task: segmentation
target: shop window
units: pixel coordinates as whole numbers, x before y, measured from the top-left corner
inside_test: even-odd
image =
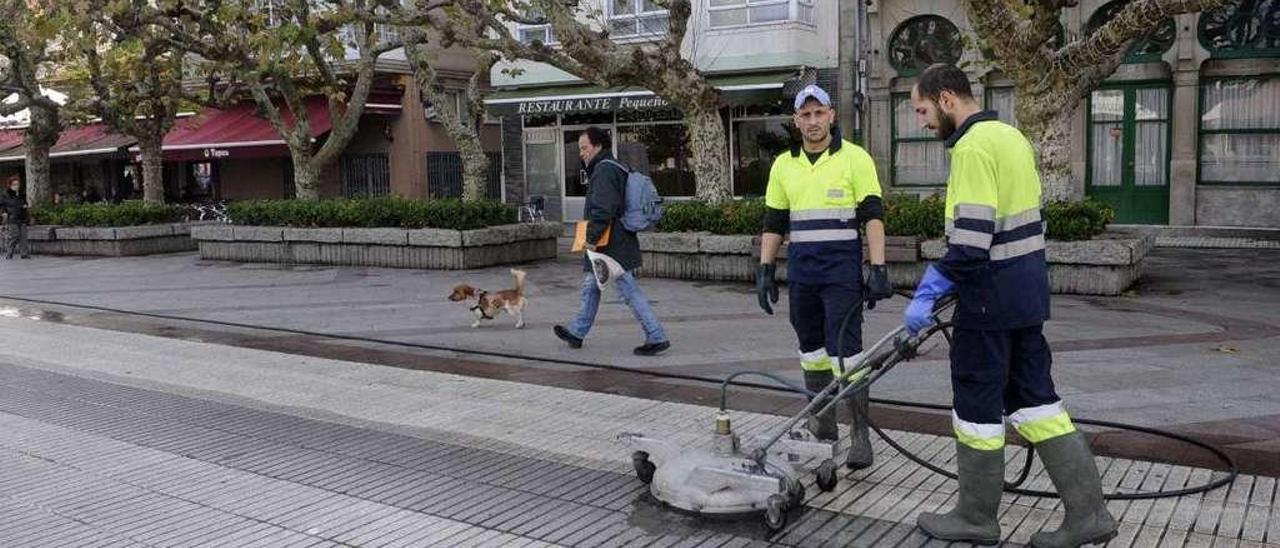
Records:
[[[940,186],[945,185],[949,169],[949,160],[942,141],[938,139],[932,131],[920,127],[908,93],[899,93],[892,96],[893,111],[892,128],[892,178],[894,186]]]
[[[1280,185],[1280,74],[1259,78],[1238,78],[1215,80],[1202,84],[1201,99],[1199,164],[1201,183],[1253,184]]]
[[[792,129],[793,125],[790,117],[770,117],[754,119],[738,120],[733,121],[733,153],[734,195],[748,198],[764,196],[772,164],[778,155],[789,149],[793,139]]]
[[[710,0],[708,10],[710,26],[715,28],[762,24],[771,24],[787,22],[800,22],[810,24],[814,24],[814,0]]]
[[[188,201],[199,201],[212,199],[214,195],[214,187],[216,174],[215,165],[211,162],[190,163],[190,176],[184,192],[184,199]]]
[[[617,127],[617,157],[621,162],[635,170],[649,175],[653,180],[657,189],[662,196],[681,197],[694,196],[696,192],[695,181],[688,144],[687,125],[676,123],[625,125]]]
[[[428,193],[431,198],[461,198],[463,189],[463,166],[460,152],[430,152],[426,154],[427,170],[427,185]],[[501,175],[502,158],[500,152],[486,152],[489,162],[486,189],[486,197],[491,200],[502,200]]]
[[[348,198],[378,196],[385,196],[390,194],[390,177],[388,156],[383,152],[373,154],[349,154],[341,157],[340,166],[341,183],[343,196]]]
[[[901,75],[907,76],[917,74],[934,63],[957,64],[962,56],[964,49],[962,36],[958,28],[946,18],[936,15],[922,15],[905,20],[892,33],[888,43],[888,63]]]
[[[1144,38],[1134,41],[1127,52],[1124,62],[1129,63],[1136,63],[1155,62],[1160,60],[1163,54],[1171,48],[1176,38],[1176,24],[1172,18],[1165,18],[1153,32]],[[1113,17],[1128,4],[1130,0],[1115,0],[1099,7],[1089,19],[1085,27],[1086,35],[1090,35]]]
[[[1200,15],[1198,33],[1200,43],[1216,57],[1280,57],[1280,3],[1276,0],[1228,0],[1226,4],[1216,9],[1206,11]]]
[[[610,8],[608,20],[611,36],[619,38],[662,35],[668,33],[669,19],[668,11],[653,0],[610,0],[607,4]]]
[[[532,128],[551,127],[559,124],[559,120],[557,115],[551,114],[553,115],[525,115],[522,122],[524,128]]]

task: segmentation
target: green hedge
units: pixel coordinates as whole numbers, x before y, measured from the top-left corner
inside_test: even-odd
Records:
[[[945,208],[944,199],[941,194],[935,194],[923,199],[911,194],[890,194],[884,201],[885,234],[893,236],[919,236],[923,238],[939,238],[944,234],[945,228],[944,212]]]
[[[763,199],[734,201],[717,206],[694,200],[667,203],[658,232],[707,232],[732,235],[754,235],[760,233],[764,214]],[[918,236],[928,239],[943,237],[945,228],[945,197],[940,193],[922,199],[912,194],[891,194],[884,200],[885,210],[886,234],[894,236]],[[1092,199],[1081,202],[1052,202],[1045,206],[1045,217],[1048,222],[1047,239],[1063,241],[1086,240],[1102,233],[1114,218],[1114,210],[1104,203]]]
[[[708,232],[725,235],[754,235],[760,232],[765,211],[763,199],[755,199],[729,202],[717,205],[713,205],[697,201],[680,201],[670,202],[665,205],[662,219],[657,228],[661,232]]]
[[[1114,210],[1110,205],[1096,200],[1089,199],[1081,202],[1052,202],[1047,205],[1044,212],[1047,223],[1047,238],[1053,240],[1068,241],[1087,240],[1104,232],[1107,226],[1114,220],[1115,214]]]
[[[228,214],[233,224],[246,225],[305,227],[371,227],[430,228],[469,230],[517,222],[517,210],[514,206],[493,202],[465,202],[453,199],[429,200],[416,200],[397,197],[322,200],[316,201],[288,200],[258,200],[235,202],[228,205]]]
[[[34,222],[45,225],[53,225],[87,227],[106,227],[129,226],[178,222],[184,220],[185,210],[182,206],[148,204],[141,201],[127,201],[118,203],[69,204],[37,207],[32,210]]]

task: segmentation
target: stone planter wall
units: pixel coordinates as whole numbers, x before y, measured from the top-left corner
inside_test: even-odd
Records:
[[[190,251],[196,250],[197,246],[190,234],[194,223],[176,223],[172,224],[148,225],[121,227],[87,227],[35,226],[29,228],[28,233],[32,253],[45,255],[110,256],[133,256]]]
[[[752,236],[722,236],[705,233],[641,233],[640,240],[644,263],[641,272],[643,276],[695,280],[752,282],[759,262],[759,238]],[[1046,251],[1051,281],[1051,290],[1056,293],[1104,295],[1119,295],[1141,276],[1143,260],[1154,244],[1154,236],[1117,233],[1108,233],[1089,241],[1073,242],[1049,241]],[[889,236],[886,243],[886,258],[889,265],[891,283],[898,288],[914,289],[927,266],[946,252],[943,240],[921,241],[917,238]],[[786,279],[786,247],[784,243],[777,262],[779,279]]]
[[[201,259],[255,262],[367,266],[459,270],[556,258],[557,238],[563,231],[561,223],[512,224],[467,231],[438,229],[364,228],[303,228],[226,225],[199,227],[191,234],[199,244]]]
[[[717,235],[706,233],[640,233],[640,242],[643,258],[642,275],[648,277],[671,278],[694,280],[753,282],[759,259],[759,236]],[[906,285],[919,278],[924,266],[915,267],[919,258],[918,239],[914,237],[888,237],[886,243],[886,259],[890,266],[891,283]],[[786,258],[788,246],[784,243],[780,249],[776,264],[779,279],[787,280]],[[864,256],[868,253],[864,244]]]
[[[1091,240],[1074,242],[1048,241],[1046,245],[1046,259],[1049,264],[1050,291],[1058,294],[1117,295],[1122,293],[1141,277],[1145,257],[1154,246],[1155,236],[1151,234],[1142,235],[1118,233],[1106,233]],[[921,244],[923,258],[930,261],[940,259],[945,252],[945,245],[942,240],[931,240]]]

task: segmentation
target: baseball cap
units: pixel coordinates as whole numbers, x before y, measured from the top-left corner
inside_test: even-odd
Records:
[[[824,90],[816,85],[808,85],[799,92],[795,97],[794,106],[796,110],[800,109],[809,98],[813,98],[820,102],[823,106],[830,107],[831,101],[828,93]]]

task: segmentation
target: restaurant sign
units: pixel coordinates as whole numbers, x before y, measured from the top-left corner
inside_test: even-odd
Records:
[[[671,105],[663,98],[651,95],[643,96],[621,96],[578,98],[532,99],[508,103],[491,104],[490,109],[496,112],[524,115],[549,114],[558,114],[580,112],[619,111],[667,108]]]

